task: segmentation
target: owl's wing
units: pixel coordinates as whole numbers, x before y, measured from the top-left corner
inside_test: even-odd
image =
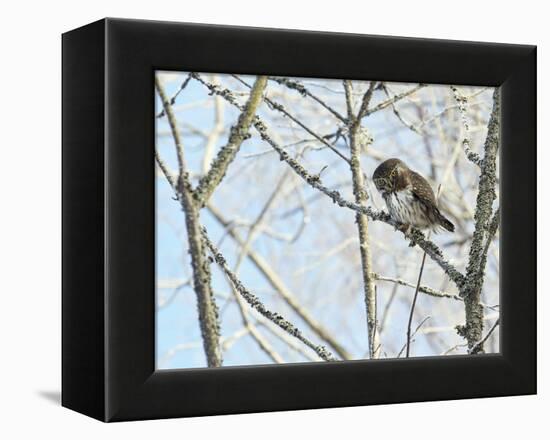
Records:
[[[410,180],[411,182],[413,195],[419,200],[426,205],[431,209],[437,210],[437,205],[434,193],[430,185],[426,179],[416,172],[411,170],[410,173]]]
[[[445,229],[450,232],[454,232],[455,228],[452,222],[447,219],[438,209],[436,199],[433,191],[427,180],[419,174],[413,171],[411,171],[410,179],[412,187],[413,196],[415,197],[428,208],[428,211],[432,213],[435,218],[435,221]]]

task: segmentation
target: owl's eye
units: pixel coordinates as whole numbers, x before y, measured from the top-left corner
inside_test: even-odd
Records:
[[[386,187],[387,182],[385,178],[377,178],[379,179],[374,179],[375,186],[379,189],[382,189]]]

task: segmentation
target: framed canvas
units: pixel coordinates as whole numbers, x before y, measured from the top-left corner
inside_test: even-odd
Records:
[[[114,421],[529,394],[536,393],[536,47],[528,46],[115,19],[105,19],[63,34],[63,320],[62,405],[103,421]]]

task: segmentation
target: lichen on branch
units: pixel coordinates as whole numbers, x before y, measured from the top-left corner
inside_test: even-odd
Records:
[[[464,326],[458,326],[457,331],[467,340],[469,351],[476,347],[475,353],[483,352],[483,344],[479,344],[482,338],[483,326],[483,308],[481,304],[481,293],[485,276],[485,271],[487,250],[498,226],[499,213],[498,209],[493,215],[493,204],[496,198],[496,186],[497,182],[496,171],[500,129],[500,90],[496,88],[493,95],[493,106],[488,125],[488,129],[484,147],[484,156],[480,165],[480,174],[474,219],[475,225],[469,255],[464,284],[460,288],[460,296],[464,299],[465,307],[465,318],[466,322]]]

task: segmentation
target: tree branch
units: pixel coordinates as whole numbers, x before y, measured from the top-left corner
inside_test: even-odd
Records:
[[[177,186],[177,177],[173,176],[168,167],[161,157],[160,156],[156,148],[155,149],[155,158],[158,165],[167,180],[171,187],[175,189]]]
[[[500,222],[500,208],[497,208],[494,213],[492,218],[489,224],[485,244],[481,258],[481,266],[486,268],[487,257],[489,248],[495,236],[499,226]]]
[[[462,302],[465,300],[458,295],[434,289],[428,286],[419,285],[419,291],[427,295],[438,298],[447,298]],[[374,278],[379,281],[390,282],[395,284],[404,286],[416,289],[416,284],[411,283],[399,278],[390,277],[381,275],[376,273],[373,273]],[[492,305],[481,303],[482,307],[492,310],[498,308],[498,305]]]
[[[406,345],[406,355],[407,359],[410,355],[411,335],[411,329],[414,312],[419,290],[423,272],[426,258],[426,253],[424,252],[422,256],[421,264],[417,282],[413,299],[410,310],[407,328]]]
[[[374,91],[376,83],[375,81],[371,81],[368,88],[363,97],[360,109],[357,115],[356,122],[354,123],[359,124],[362,118],[366,116],[368,112],[368,108]],[[351,84],[350,80],[345,83]]]
[[[193,191],[185,165],[182,145],[174,114],[160,81],[155,76],[155,84],[170,124],[177,151],[179,168],[179,173],[177,182],[170,178],[166,167],[161,165],[163,163],[157,153],[157,162],[165,174],[168,181],[172,186],[185,213],[185,217],[191,263],[193,274],[194,288],[197,298],[199,321],[208,367],[217,367],[222,365],[222,356],[220,346],[220,330],[218,310],[211,287],[211,277],[209,261],[207,260],[202,240],[199,219],[199,210],[193,199]]]
[[[448,298],[453,299],[459,301],[464,301],[460,296],[445,292],[433,289],[431,287],[419,285],[419,291],[430,296],[440,298]],[[412,288],[416,288],[416,285],[408,282],[402,279],[389,277],[378,274],[373,274],[376,280],[395,283],[396,284]]]
[[[171,104],[168,99],[163,87],[158,77],[155,74],[155,86],[161,99],[164,111],[167,116],[172,135],[175,144],[178,162],[178,181],[183,178],[185,171],[185,162],[183,145],[181,139],[179,129]]]
[[[225,175],[229,165],[234,159],[240,148],[243,141],[249,137],[249,130],[257,109],[262,100],[262,96],[267,84],[267,76],[258,76],[252,88],[247,102],[243,107],[237,123],[231,130],[228,142],[220,151],[211,166],[206,176],[201,178],[195,192],[195,199],[200,207],[204,207],[212,193],[219,184]],[[198,74],[193,73],[192,76],[197,80]]]
[[[338,119],[345,124],[347,124],[347,119],[338,112],[332,107],[327,104],[322,100],[308,90],[303,84],[298,81],[289,78],[283,77],[269,77],[269,79],[281,85],[283,85],[290,89],[295,90],[303,96],[307,96],[314,100],[331,113]]]
[[[278,111],[287,117],[320,142],[339,156],[349,164],[350,160],[324,138],[317,134],[286,110],[284,106],[274,101],[269,98],[265,97],[264,100],[274,109]],[[237,76],[233,76],[238,80],[246,86],[250,87],[248,84]]]
[[[336,360],[330,352],[323,346],[317,345],[312,342],[303,335],[300,330],[278,313],[268,310],[262,302],[244,286],[234,273],[230,270],[224,257],[209,239],[204,228],[202,229],[203,238],[213,257],[216,262],[225,273],[235,288],[250,306],[263,316],[273,322],[288,333],[296,338],[315,351],[320,358],[326,361],[334,361]]]
[[[182,190],[182,205],[184,206],[189,247],[189,252],[191,256],[191,263],[193,271],[194,289],[196,293],[198,305],[199,320],[207,362],[209,367],[217,367],[222,365],[222,356],[219,341],[220,335],[219,314],[218,310],[211,287],[211,278],[210,265],[206,257],[205,250],[201,237],[198,209],[193,204],[192,196],[188,189]]]
[[[364,297],[367,319],[369,358],[378,358],[379,336],[377,331],[376,300],[376,291],[372,269],[372,262],[371,251],[369,242],[368,221],[367,215],[357,212],[356,214],[362,270]],[[361,150],[366,149],[367,145],[360,133],[361,127],[361,117],[367,110],[374,88],[375,83],[371,82],[367,91],[364,96],[361,107],[357,117],[353,114],[353,103],[352,82],[345,80],[344,84],[348,113],[348,127],[351,155],[350,168],[352,175],[353,191],[356,203],[361,206],[366,202],[367,198],[365,190],[365,184],[361,167],[360,158]]]
[[[270,357],[273,362],[278,363],[284,363],[284,359],[278,354],[272,346],[267,340],[260,332],[257,328],[250,320],[248,316],[247,311],[245,308],[244,301],[232,283],[230,283],[239,309],[244,327],[247,329],[252,337],[257,343],[260,349]]]
[[[180,86],[176,93],[169,99],[169,103],[172,107],[175,103],[177,98],[182,91],[186,88],[191,78],[189,74]],[[156,118],[161,118],[166,115],[166,112],[164,108],[156,115]]]
[[[470,161],[478,166],[482,166],[482,162],[480,157],[478,154],[471,150],[469,135],[469,125],[466,112],[466,108],[468,104],[468,98],[460,93],[456,86],[450,86],[453,93],[454,98],[457,103],[459,111],[461,116],[462,124],[464,128],[465,135],[462,141],[462,144],[465,154]]]
[[[488,245],[487,241],[493,238],[489,231],[493,228],[496,233],[497,221],[490,222],[493,202],[496,198],[496,162],[499,142],[500,120],[500,93],[498,87],[493,94],[493,107],[488,125],[488,130],[484,148],[485,154],[481,164],[481,170],[474,218],[475,224],[466,272],[465,284],[460,289],[460,296],[464,298],[465,305],[466,325],[457,327],[457,332],[467,340],[469,351],[482,339],[483,323],[483,309],[480,303],[481,292],[485,276],[486,256],[485,249]],[[483,343],[476,348],[476,353],[483,352]]]
[[[207,174],[211,163],[215,146],[219,138],[224,131],[224,106],[225,102],[220,96],[214,96],[214,124],[209,134],[207,134],[205,142],[204,153],[201,166],[203,175]]]
[[[353,359],[351,354],[336,340],[332,337],[330,333],[325,327],[309,314],[309,312],[301,305],[296,297],[284,283],[283,281],[264,259],[252,249],[248,248],[246,252],[251,261],[264,277],[269,284],[273,287],[283,299],[302,320],[323,340],[340,356],[345,360]],[[220,224],[228,228],[228,234],[242,247],[245,242],[241,237],[234,229],[229,227],[229,223],[216,208],[209,204],[208,209]]]
[[[391,105],[415,93],[419,90],[427,86],[427,84],[419,84],[419,85],[407,91],[397,95],[389,99],[384,101],[365,112],[365,117],[378,111],[382,110]]]
[[[484,338],[473,346],[469,351],[469,354],[477,354],[482,349],[484,344],[488,339],[494,331],[499,324],[500,322],[500,318],[496,320],[496,321]]]

